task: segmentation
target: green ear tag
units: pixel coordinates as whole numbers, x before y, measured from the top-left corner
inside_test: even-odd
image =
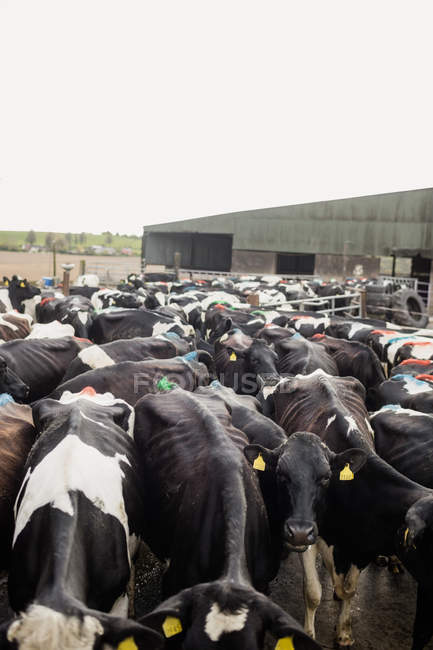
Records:
[[[166,638],[169,638],[178,634],[182,632],[182,627],[180,619],[175,617],[167,616],[162,625],[163,632]]]
[[[293,641],[293,636],[289,636],[279,639],[275,647],[275,650],[295,650],[295,647]]]
[[[253,464],[253,468],[260,471],[265,471],[266,465],[266,464],[263,459],[263,457],[261,453],[259,453]]]
[[[340,473],[340,480],[342,481],[346,481],[353,480],[354,478],[354,474],[351,470],[349,464],[347,463],[344,468]]]
[[[158,390],[163,391],[168,391],[174,388],[177,385],[173,382],[171,382],[164,376],[158,381],[157,386]]]

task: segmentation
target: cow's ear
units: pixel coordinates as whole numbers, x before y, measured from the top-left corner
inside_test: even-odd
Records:
[[[257,444],[246,445],[244,449],[244,455],[255,470],[262,471],[274,471],[277,463],[279,454],[274,450],[270,450]]]
[[[361,449],[356,448],[352,448],[330,457],[330,465],[333,473],[339,473],[340,480],[352,480],[356,472],[357,472],[362,468],[366,461],[368,456],[367,452]]]
[[[285,612],[277,605],[268,599],[263,599],[260,608],[263,617],[266,621],[266,626],[276,640],[275,650],[320,650],[321,646],[304,632],[300,624],[291,616]]]
[[[228,318],[225,319],[224,325],[222,329],[221,334],[223,334],[230,331],[233,327],[233,323],[232,319],[228,317]]]
[[[433,498],[430,496],[419,499],[411,506],[406,513],[405,518],[406,530],[405,528],[403,539],[403,546],[408,547],[414,545],[414,541],[424,532],[426,528],[431,528],[433,524]]]
[[[135,411],[130,405],[125,402],[121,401],[113,406],[113,418],[114,422],[132,437],[134,428],[135,418]]]
[[[9,277],[3,276],[3,282],[5,286],[9,286],[10,282],[11,281],[7,278]]]
[[[192,593],[191,589],[186,589],[163,602],[154,610],[140,619],[140,624],[145,625],[157,631],[163,635],[165,639],[170,639],[174,637],[177,639],[182,639],[185,631],[190,625],[192,598]]]
[[[47,418],[52,418],[56,411],[59,407],[59,401],[49,398],[44,398],[34,403],[32,407],[32,413],[35,427],[39,433],[45,428]]]

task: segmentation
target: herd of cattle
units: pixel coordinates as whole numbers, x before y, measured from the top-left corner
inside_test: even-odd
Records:
[[[267,277],[234,281],[166,281],[162,275],[144,279],[133,275],[115,290],[73,286],[69,296],[40,290],[14,275],[0,290],[0,567],[8,571],[9,602],[17,616],[0,627],[0,647],[21,650],[149,650],[156,648],[259,650],[270,633],[278,650],[313,650],[321,647],[315,638],[315,614],[323,593],[316,566],[318,553],[329,571],[341,608],[336,627],[336,643],[346,647],[353,644],[350,607],[362,568],[384,555],[395,569],[400,561],[419,584],[412,650],[424,649],[433,633],[433,330],[410,331],[379,321],[293,310],[290,301],[314,295],[336,295],[334,285],[286,282]],[[133,620],[134,562],[142,540],[166,566],[162,584],[163,602],[139,620]],[[269,585],[289,552],[299,552],[304,568],[305,628],[267,596]],[[246,302],[251,291],[261,296],[259,309]]]

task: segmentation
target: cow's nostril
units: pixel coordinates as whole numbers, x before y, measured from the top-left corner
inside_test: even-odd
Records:
[[[312,543],[313,542],[315,541],[315,531],[314,527],[311,527],[307,532],[307,537],[308,541]]]

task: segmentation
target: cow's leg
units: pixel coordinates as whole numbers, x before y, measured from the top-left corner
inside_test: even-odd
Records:
[[[303,584],[305,611],[304,630],[313,638],[315,638],[315,617],[316,611],[321,602],[322,588],[318,574],[316,564],[316,560],[318,551],[317,544],[311,545],[300,557],[303,566],[304,574],[304,580]]]
[[[432,637],[433,633],[433,619],[432,615],[433,607],[433,590],[418,583],[416,613],[413,631],[413,641],[412,650],[422,650]]]
[[[333,554],[333,548],[328,546],[323,540],[319,538],[318,543],[320,553],[327,569],[330,574],[333,581],[335,593],[342,602],[336,630],[337,638],[337,644],[344,647],[352,645],[354,642],[351,624],[351,601],[356,592],[360,571],[355,565],[351,565],[347,573],[341,574],[336,572]]]

